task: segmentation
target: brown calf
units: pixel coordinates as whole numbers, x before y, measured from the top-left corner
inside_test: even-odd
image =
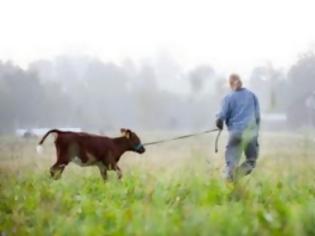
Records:
[[[73,162],[81,166],[98,166],[98,167],[103,178],[105,181],[107,177],[107,170],[112,170],[116,171],[118,178],[122,178],[122,173],[117,164],[121,156],[127,151],[132,151],[141,154],[145,152],[145,150],[140,140],[136,134],[128,129],[121,129],[122,137],[112,138],[80,132],[65,132],[54,129],[47,132],[43,137],[39,143],[38,150],[40,149],[44,141],[49,134],[55,134],[55,144],[57,155],[57,161],[50,169],[50,173],[52,178],[56,179],[60,178],[65,167],[71,162]]]

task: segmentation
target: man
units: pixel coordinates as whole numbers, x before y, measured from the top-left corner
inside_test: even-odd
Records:
[[[226,168],[226,179],[229,181],[234,181],[239,177],[250,174],[255,167],[258,154],[258,137],[260,122],[260,109],[258,100],[254,93],[245,88],[242,87],[242,82],[240,78],[236,73],[229,76],[229,84],[232,92],[225,97],[220,111],[217,116],[216,125],[222,131],[225,122],[228,128],[229,134],[228,144],[227,145],[225,154]],[[243,151],[245,152],[246,160],[239,166],[238,166]]]

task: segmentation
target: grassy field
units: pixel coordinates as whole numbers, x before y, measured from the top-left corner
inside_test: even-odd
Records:
[[[60,180],[54,181],[49,178],[48,170],[55,158],[54,149],[51,140],[45,143],[43,156],[39,156],[34,152],[36,140],[18,140],[11,138],[1,138],[0,143],[0,235],[155,235],[315,235],[315,143],[303,135],[276,134],[264,133],[261,138],[261,155],[256,169],[250,177],[245,177],[236,185],[227,184],[222,180],[224,137],[221,141],[220,153],[216,155],[213,151],[213,137],[207,136],[147,148],[147,152],[142,157],[128,152],[122,159],[120,165],[125,173],[122,181],[117,181],[115,173],[111,173],[108,182],[104,183],[95,167],[78,167],[73,164],[69,165]]]

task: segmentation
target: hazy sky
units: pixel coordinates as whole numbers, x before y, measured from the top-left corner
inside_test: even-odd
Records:
[[[181,0],[113,0],[109,1],[51,0],[19,0],[0,0],[0,60],[10,59],[23,66],[27,66],[30,61],[42,58],[51,58],[56,55],[67,53],[79,54],[84,53],[101,57],[104,61],[111,60],[120,62],[126,57],[140,61],[163,52],[170,53],[185,68],[201,63],[209,63],[219,70],[246,73],[255,65],[260,65],[269,61],[280,67],[287,67],[297,59],[298,54],[310,48],[314,49],[315,35],[315,1],[293,0],[219,0],[215,1]]]

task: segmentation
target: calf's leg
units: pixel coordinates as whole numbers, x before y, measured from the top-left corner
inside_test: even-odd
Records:
[[[122,177],[122,172],[119,166],[117,165],[115,165],[115,169],[118,179],[121,179]]]
[[[51,166],[50,170],[50,174],[53,179],[57,180],[61,178],[62,173],[64,170],[66,166],[69,162],[67,158],[66,152],[61,149],[61,148],[56,145],[57,155],[57,159],[56,163],[52,166]]]
[[[101,175],[104,181],[108,180],[107,179],[107,168],[105,164],[101,162],[102,163],[100,163],[97,165],[99,169]]]
[[[58,163],[58,160],[50,169],[50,174],[53,179],[56,180],[60,179],[63,171],[64,171],[65,167],[68,164],[62,163]]]

